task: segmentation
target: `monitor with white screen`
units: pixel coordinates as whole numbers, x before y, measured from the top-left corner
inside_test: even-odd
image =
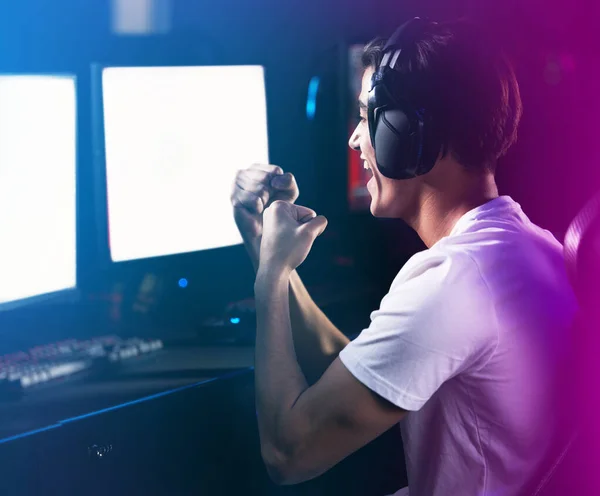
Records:
[[[25,302],[38,301],[37,297],[62,294],[76,288],[76,86],[74,77],[42,75],[0,75],[0,312]]]
[[[103,131],[104,135],[110,255],[113,261],[118,262],[192,252],[236,245],[242,241],[234,222],[230,200],[231,189],[237,171],[254,163],[268,163],[267,115],[264,73],[262,66],[190,66],[186,67],[111,67],[102,69]]]

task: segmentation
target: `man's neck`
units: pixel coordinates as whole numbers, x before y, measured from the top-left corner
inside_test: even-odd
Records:
[[[448,236],[460,218],[468,212],[498,197],[498,190],[493,176],[489,175],[482,178],[464,192],[431,191],[423,196],[419,211],[414,218],[409,221],[409,225],[415,230],[428,248],[432,246],[444,237]]]

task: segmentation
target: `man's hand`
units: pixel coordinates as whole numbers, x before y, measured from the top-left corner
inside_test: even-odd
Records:
[[[263,212],[275,201],[279,200],[291,203],[295,202],[299,195],[299,191],[294,176],[290,173],[284,173],[280,166],[257,164],[238,172],[232,189],[231,200],[234,210],[234,217],[239,230],[246,245],[261,239],[263,226]]]
[[[264,221],[260,255],[260,271],[290,273],[304,262],[315,240],[325,229],[327,225],[326,217],[316,215],[314,211],[306,207],[294,205],[288,202],[280,201],[274,201],[264,212]]]

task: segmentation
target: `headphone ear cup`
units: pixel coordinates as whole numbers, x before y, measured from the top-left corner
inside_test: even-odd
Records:
[[[403,179],[407,177],[404,173],[404,169],[410,162],[410,153],[413,148],[414,136],[410,133],[411,123],[407,115],[401,109],[386,109],[380,111],[378,118],[374,140],[374,145],[377,163],[379,171],[385,176],[392,179]]]

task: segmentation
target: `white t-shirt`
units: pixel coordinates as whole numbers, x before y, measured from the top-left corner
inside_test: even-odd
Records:
[[[378,310],[371,314],[371,325],[341,352],[340,359],[357,379],[384,398],[409,412],[400,424],[410,486],[395,494],[415,496],[469,496],[516,495],[543,457],[555,428],[553,373],[569,346],[571,324],[577,307],[566,275],[561,245],[550,233],[534,225],[510,197],[502,196],[461,216],[450,234],[425,251],[414,255],[398,274]]]

